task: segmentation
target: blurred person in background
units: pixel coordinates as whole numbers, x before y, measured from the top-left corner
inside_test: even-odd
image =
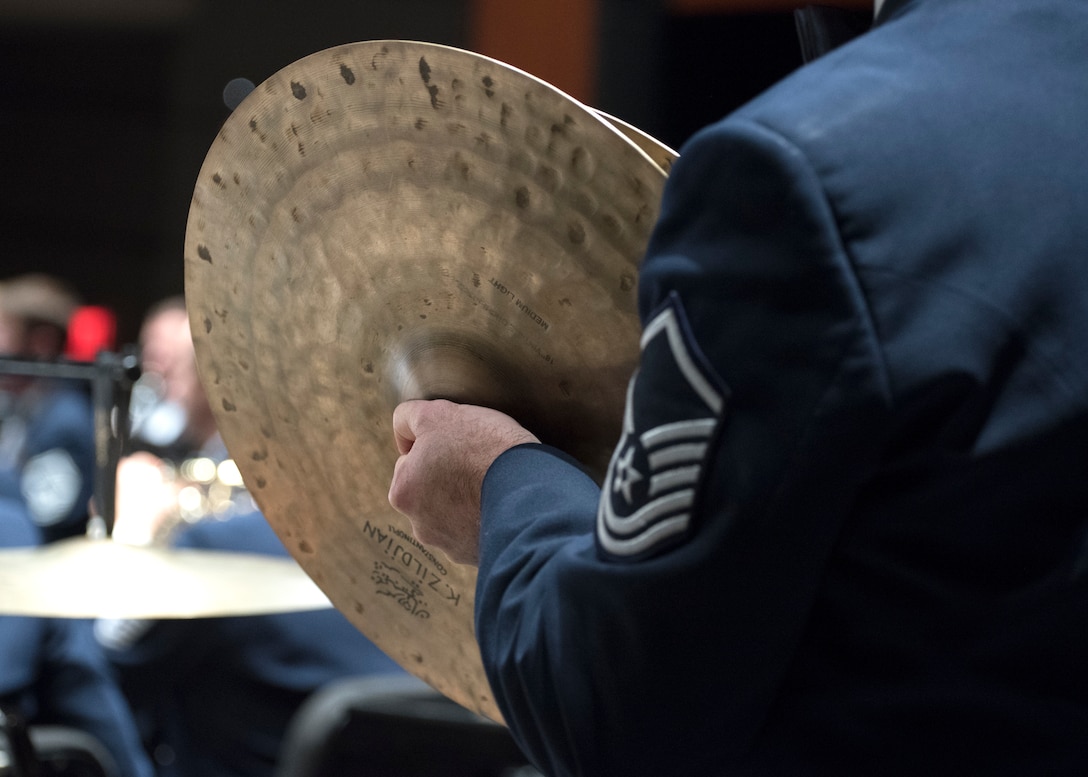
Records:
[[[253,503],[236,477],[224,485],[218,471],[229,458],[199,378],[184,297],[173,295],[154,304],[146,311],[138,338],[142,374],[133,389],[131,404],[131,453],[119,463],[114,538],[133,544],[166,544],[185,519],[198,520],[213,512],[222,518],[230,510],[252,511]]]
[[[133,446],[172,460],[179,460],[203,453],[219,460],[226,456],[211,409],[200,382],[184,298],[180,296],[172,296],[157,302],[146,311],[139,335],[142,375],[134,392],[132,426]]]
[[[46,543],[79,535],[86,531],[95,472],[93,407],[88,385],[78,382],[0,373],[0,470],[17,479],[20,495]],[[0,281],[0,356],[29,360],[56,361],[65,355],[69,321],[80,305],[80,297],[65,281],[43,274],[27,274]]]

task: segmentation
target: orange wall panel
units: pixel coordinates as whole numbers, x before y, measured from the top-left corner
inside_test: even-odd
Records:
[[[597,9],[595,0],[471,0],[469,4],[470,22],[470,47],[477,53],[503,61],[544,80],[583,102],[593,105],[596,89],[597,55]]]

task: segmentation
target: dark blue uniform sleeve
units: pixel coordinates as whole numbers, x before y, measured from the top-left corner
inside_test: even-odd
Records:
[[[516,448],[497,459],[484,481],[476,628],[486,669],[501,710],[515,737],[549,776],[720,773],[723,758],[742,758],[773,703],[803,626],[841,520],[879,440],[886,404],[885,378],[869,316],[817,175],[793,146],[758,125],[730,119],[697,135],[683,150],[668,180],[662,211],[640,275],[641,360],[630,385],[622,435],[601,491],[571,461],[542,445]]]

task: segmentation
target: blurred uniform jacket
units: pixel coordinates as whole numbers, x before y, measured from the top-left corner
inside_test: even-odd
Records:
[[[747,105],[691,138],[673,167],[638,282],[643,356],[630,388],[623,432],[602,490],[559,453],[540,446],[518,447],[497,459],[484,482],[476,629],[495,697],[516,738],[548,775],[714,774],[771,775],[1088,774],[1088,157],[1088,4],[1080,0],[887,0],[872,30],[818,57]]]
[[[331,680],[343,677],[403,671],[334,608],[307,612],[185,620],[99,622],[96,630],[119,674],[147,738],[159,754],[159,774],[207,777],[271,775],[289,719],[309,694]],[[287,556],[287,551],[259,511],[221,520],[209,519],[196,524],[179,534],[178,547]]]
[[[110,667],[93,635],[91,623],[86,620],[13,616],[0,616],[0,701],[16,705],[32,725],[61,725],[79,729],[97,738],[108,749],[125,777],[151,777],[151,765],[142,748],[132,715],[111,674]],[[41,539],[19,502],[0,496],[0,548],[37,546]]]
[[[89,393],[84,387],[69,382],[41,380],[13,401],[13,405],[0,421],[0,469],[16,474],[19,480],[21,494],[33,521],[40,529],[43,541],[48,542],[84,534],[87,526],[89,502],[93,492],[95,467],[93,408]]]

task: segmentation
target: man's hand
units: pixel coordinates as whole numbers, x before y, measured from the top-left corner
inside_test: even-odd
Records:
[[[455,563],[477,564],[480,526],[480,495],[483,479],[489,467],[501,453],[519,444],[540,441],[512,418],[496,410],[441,400],[413,400],[398,405],[393,414],[394,435],[399,454],[389,492],[390,505],[409,518],[416,538],[422,543],[439,548]]]

